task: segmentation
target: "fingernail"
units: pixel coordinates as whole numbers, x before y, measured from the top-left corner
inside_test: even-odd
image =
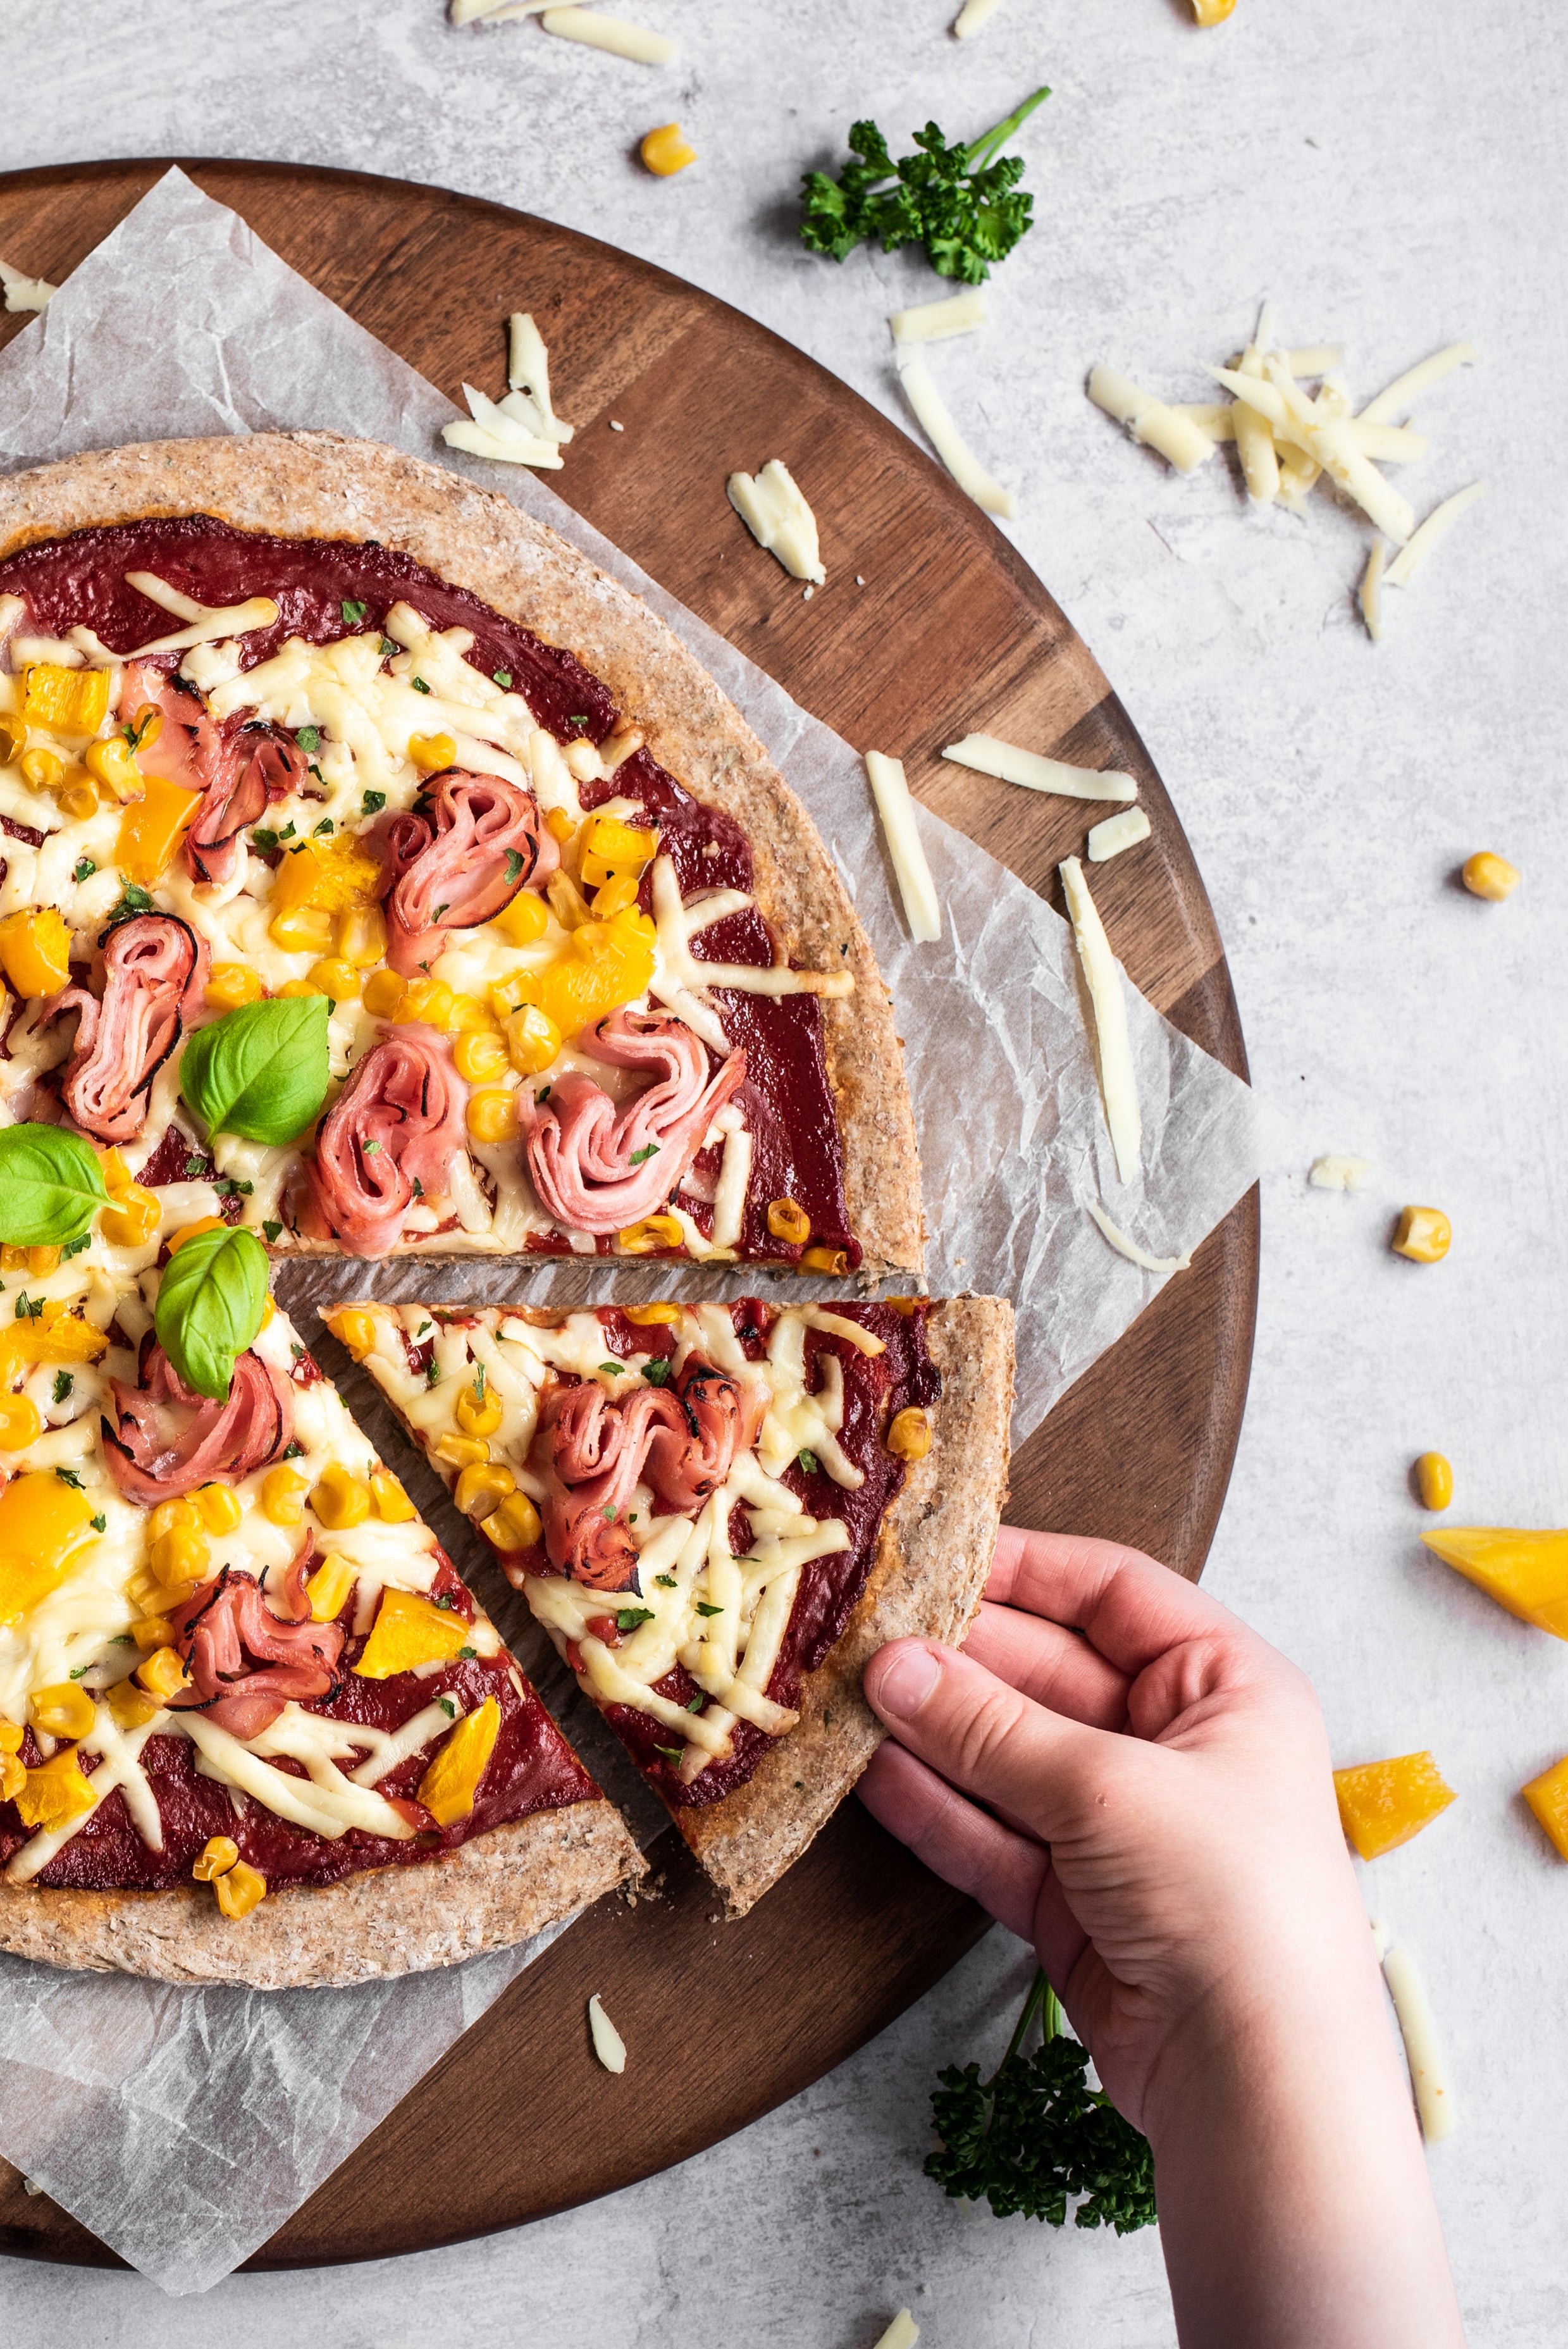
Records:
[[[877,1709],[898,1719],[909,1719],[918,1713],[934,1689],[940,1674],[939,1661],[925,1647],[912,1643],[899,1651],[886,1666],[877,1685]]]

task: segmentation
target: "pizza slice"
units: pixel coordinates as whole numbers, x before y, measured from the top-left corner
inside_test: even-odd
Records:
[[[163,1197],[174,1223],[217,1213],[284,1251],[515,1253],[753,1262],[831,1273],[919,1268],[922,1226],[913,1127],[889,999],[847,895],[806,812],[713,680],[644,605],[548,529],[449,472],[371,444],[315,433],[160,444],[87,455],[0,482],[0,966],[11,991],[0,1050],[0,1121],[61,1124],[117,1153],[119,1174]]]
[[[170,1236],[160,1268],[129,1278],[101,1260],[113,1247],[5,1247],[0,1280],[0,1948],[69,1968],[119,1969],[178,1982],[242,1982],[267,1988],[352,1982],[438,1965],[521,1940],[643,1871],[638,1852],[438,1543],[267,1294],[265,1254],[257,1241],[218,1222]],[[0,1195],[10,1207],[33,1195],[8,1160]]]
[[[330,1326],[370,1373],[484,1535],[590,1698],[601,1708],[738,1917],[802,1853],[859,1775],[883,1733],[860,1692],[864,1661],[887,1639],[917,1632],[958,1640],[977,1606],[991,1560],[1006,1485],[1013,1363],[1011,1308],[974,1297],[836,1304],[645,1304],[553,1315],[518,1307],[477,1311],[366,1302],[336,1310]]]

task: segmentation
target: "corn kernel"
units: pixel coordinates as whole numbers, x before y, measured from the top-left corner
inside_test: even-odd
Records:
[[[222,1230],[227,1227],[222,1217],[215,1215],[194,1219],[191,1223],[179,1228],[170,1236],[167,1245],[170,1256],[173,1256],[190,1240],[209,1231]]]
[[[1392,1246],[1393,1250],[1410,1260],[1421,1263],[1435,1263],[1446,1257],[1451,1244],[1451,1226],[1448,1217],[1440,1210],[1421,1206],[1408,1206],[1402,1211]]]
[[[513,1068],[525,1077],[540,1074],[552,1066],[562,1050],[562,1033],[553,1019],[531,1003],[514,1012],[507,1020],[507,1048]]]
[[[351,964],[340,957],[330,957],[316,961],[306,975],[313,988],[335,1002],[353,1000],[360,996],[362,982],[358,973]]]
[[[24,1740],[24,1726],[0,1716],[0,1754],[14,1754],[19,1753]]]
[[[154,1718],[162,1708],[158,1699],[144,1692],[130,1680],[125,1680],[108,1691],[106,1700],[112,1716],[120,1728],[127,1730],[141,1726]]]
[[[156,1538],[150,1545],[149,1565],[159,1584],[165,1587],[192,1583],[201,1579],[211,1563],[211,1552],[207,1540],[199,1531],[178,1529]]]
[[[60,913],[50,906],[39,910],[15,914],[0,923],[0,965],[17,996],[33,997],[52,994],[67,984],[71,934]]]
[[[492,926],[500,929],[513,945],[522,946],[534,943],[542,936],[548,926],[548,913],[543,899],[534,890],[525,887],[521,889],[507,906],[491,918]]]
[[[459,1470],[488,1460],[488,1445],[477,1438],[447,1433],[431,1449],[430,1457],[444,1464]]]
[[[262,1490],[263,1511],[270,1523],[285,1527],[298,1526],[303,1521],[303,1499],[309,1481],[289,1466],[279,1465],[271,1470],[263,1480]]]
[[[767,1218],[769,1230],[772,1237],[789,1245],[804,1245],[810,1237],[811,1225],[806,1213],[792,1197],[785,1197],[769,1203]]]
[[[585,896],[574,880],[564,869],[558,869],[547,882],[544,894],[551,910],[564,929],[572,931],[593,919]]]
[[[645,168],[655,176],[672,176],[696,160],[696,151],[685,139],[677,123],[672,122],[649,131],[641,140],[639,152]]]
[[[221,1535],[237,1530],[242,1519],[243,1510],[237,1495],[231,1487],[214,1483],[210,1483],[198,1488],[194,1495],[195,1506],[202,1523],[210,1533]]]
[[[62,1257],[61,1247],[51,1245],[29,1246],[25,1251],[27,1271],[36,1277],[46,1277],[58,1269]]]
[[[36,1403],[25,1394],[0,1396],[0,1451],[14,1452],[25,1449],[37,1439],[42,1431],[42,1416]]]
[[[564,809],[553,808],[547,812],[545,818],[546,827],[558,844],[564,845],[571,841],[577,828],[573,820]]]
[[[484,1083],[500,1076],[510,1064],[506,1042],[494,1028],[489,1025],[463,1031],[459,1036],[453,1053],[459,1071],[469,1083]]]
[[[136,1677],[147,1692],[160,1699],[166,1699],[180,1692],[190,1682],[186,1667],[173,1646],[166,1643],[159,1646],[142,1661],[137,1671]]]
[[[213,1880],[218,1906],[225,1917],[237,1921],[248,1915],[265,1897],[267,1887],[265,1878],[241,1860]]]
[[[111,672],[107,668],[74,667],[50,663],[35,663],[26,667],[22,719],[26,725],[40,725],[58,733],[95,735],[108,713]]]
[[[68,1682],[36,1689],[28,1699],[34,1727],[59,1739],[76,1741],[85,1736],[93,1727],[97,1711],[91,1696],[77,1685]]]
[[[192,1876],[197,1881],[209,1882],[213,1881],[229,1871],[238,1863],[240,1856],[237,1843],[230,1837],[215,1836],[211,1837],[192,1865]]]
[[[921,1407],[911,1405],[895,1413],[890,1423],[886,1440],[887,1449],[896,1457],[911,1463],[923,1458],[931,1450],[932,1432],[926,1413]]]
[[[638,1326],[663,1326],[678,1327],[681,1321],[683,1309],[678,1304],[651,1303],[644,1305],[628,1306],[623,1309],[628,1320]]]
[[[77,775],[64,781],[57,789],[56,799],[63,815],[71,821],[85,821],[96,814],[99,802],[99,795],[93,782],[84,775]]]
[[[373,1313],[360,1308],[345,1307],[327,1316],[327,1327],[357,1361],[362,1361],[374,1350],[377,1337],[377,1322]]]
[[[377,1515],[386,1523],[407,1523],[415,1515],[415,1509],[398,1479],[385,1468],[373,1471],[370,1482],[373,1500]]]
[[[149,703],[139,706],[130,725],[127,738],[132,750],[137,751],[153,747],[160,738],[164,722],[162,711],[155,705]]]
[[[171,1533],[179,1531],[195,1531],[201,1523],[200,1515],[193,1498],[181,1497],[160,1503],[151,1512],[149,1521],[149,1535],[154,1542]]]
[[[336,956],[358,969],[371,969],[385,960],[387,943],[386,917],[380,905],[356,903],[346,908],[338,916],[335,939]]]
[[[492,1386],[487,1385],[482,1392],[477,1383],[462,1388],[455,1407],[455,1416],[464,1433],[473,1438],[489,1438],[499,1428],[503,1414],[500,1398]]]
[[[800,1260],[800,1268],[816,1271],[834,1277],[843,1277],[850,1269],[847,1251],[825,1246],[812,1246],[804,1251]]]
[[[10,1801],[25,1789],[27,1775],[26,1767],[16,1754],[0,1753],[0,1801]]]
[[[1435,1452],[1428,1452],[1419,1456],[1414,1466],[1421,1505],[1429,1511],[1446,1510],[1452,1502],[1454,1485],[1452,1466],[1444,1455]]]
[[[493,1088],[470,1094],[466,1112],[467,1131],[472,1139],[481,1143],[493,1144],[511,1139],[518,1131],[519,1093],[515,1089]]]
[[[26,748],[27,731],[26,724],[18,713],[0,713],[0,764],[8,766],[16,763]]]
[[[480,1520],[480,1529],[498,1549],[509,1551],[527,1549],[536,1545],[542,1537],[542,1522],[536,1507],[527,1495],[518,1490],[506,1497],[498,1508]]]
[[[154,1615],[130,1624],[130,1634],[137,1646],[144,1651],[158,1651],[169,1646],[176,1635],[173,1622],[165,1615]]]
[[[1209,27],[1226,20],[1233,11],[1237,0],[1192,0],[1194,17],[1199,27]]]
[[[457,747],[454,738],[445,733],[429,736],[416,734],[410,736],[407,744],[407,755],[416,767],[427,774],[441,771],[453,766],[457,757]]]
[[[655,1214],[616,1234],[616,1245],[621,1253],[636,1256],[651,1254],[658,1250],[678,1248],[684,1245],[684,1233],[678,1221],[673,1215]]]
[[[104,740],[90,742],[82,754],[84,766],[89,775],[109,799],[126,807],[139,799],[145,788],[145,781],[124,736],[116,734]]]
[[[274,916],[268,926],[268,934],[273,944],[285,952],[308,952],[316,957],[327,955],[334,943],[335,922],[332,914],[325,908],[301,905]]]
[[[57,790],[65,781],[66,771],[63,761],[54,752],[42,747],[34,747],[25,751],[18,762],[24,781],[33,790],[40,792],[53,792]]]
[[[1492,852],[1480,852],[1469,857],[1462,868],[1462,880],[1467,890],[1479,897],[1494,902],[1505,900],[1517,886],[1522,877],[1520,872],[1506,860]]]
[[[397,1017],[406,989],[406,982],[391,969],[378,969],[364,985],[362,999],[366,1010],[377,1019],[390,1019]]]
[[[311,1506],[319,1521],[330,1530],[346,1529],[366,1521],[371,1511],[371,1495],[369,1485],[335,1462],[329,1462],[310,1495]]]
[[[454,994],[452,1007],[446,1022],[449,1031],[456,1035],[478,1032],[495,1032],[495,1023],[490,1009],[474,996],[460,991]]]
[[[259,973],[245,964],[215,964],[204,990],[204,1001],[207,1007],[223,1012],[260,999],[265,991]]]
[[[458,1479],[454,1492],[456,1505],[460,1513],[470,1517],[486,1517],[515,1490],[515,1479],[511,1470],[500,1463],[482,1462],[464,1468]]]
[[[320,996],[325,992],[311,977],[285,981],[276,990],[281,999],[299,999]]]
[[[309,1602],[312,1619],[320,1622],[335,1621],[341,1612],[356,1583],[358,1571],[352,1562],[337,1554],[329,1554],[319,1568],[306,1580],[304,1588]]]
[[[453,990],[446,982],[426,976],[405,984],[396,1009],[390,1016],[397,1024],[419,1022],[445,1030],[452,1015],[456,999]]]

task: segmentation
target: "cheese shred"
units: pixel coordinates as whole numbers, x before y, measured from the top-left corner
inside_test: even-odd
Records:
[[[976,330],[988,323],[984,288],[972,285],[950,297],[903,309],[891,316],[889,323],[896,345],[906,346],[949,338]]]
[[[913,2349],[919,2338],[920,2329],[913,2321],[910,2311],[906,2308],[900,2311],[874,2345],[874,2349]]]
[[[679,54],[676,41],[624,20],[576,5],[547,7],[540,16],[545,32],[636,62],[657,66],[669,63]]]
[[[982,508],[1006,520],[1016,515],[1016,498],[991,477],[964,440],[919,350],[899,358],[899,380],[913,414],[926,434],[942,462],[958,484]]]
[[[902,762],[875,751],[866,752],[864,761],[899,885],[912,936],[916,943],[934,943],[942,937],[942,909],[919,833],[914,809]]]
[[[1425,1980],[1416,1958],[1405,1944],[1393,1942],[1389,1929],[1378,1920],[1372,1920],[1374,1939],[1401,2033],[1423,2137],[1428,2143],[1441,2142],[1455,2134],[1456,2112],[1448,2071]]]
[[[772,554],[791,576],[820,585],[827,577],[820,559],[819,532],[814,512],[781,460],[768,460],[755,477],[740,471],[727,477],[727,498],[762,549]]]
[[[942,757],[975,771],[1035,791],[1088,801],[1128,802],[1136,799],[1137,786],[1133,777],[1119,771],[1093,771],[1026,750],[987,733],[972,733],[943,750]]]
[[[626,2061],[626,2048],[620,2035],[603,2010],[599,1997],[596,1992],[588,2000],[587,2013],[594,2054],[605,2070],[618,2075],[624,2072]]]
[[[1128,1026],[1122,977],[1077,857],[1068,857],[1059,868],[1080,958],[1089,993],[1097,1037],[1103,1103],[1120,1183],[1131,1183],[1139,1173],[1141,1152],[1141,1123]]]
[[[1381,590],[1387,557],[1386,542],[1379,536],[1372,543],[1359,592],[1360,607],[1368,636],[1376,643],[1382,639],[1381,611]]]
[[[1388,567],[1385,582],[1391,587],[1402,587],[1408,585],[1434,549],[1447,534],[1460,516],[1486,494],[1485,481],[1476,481],[1447,499],[1429,514]]]
[[[1169,1257],[1157,1257],[1145,1250],[1124,1234],[1098,1202],[1090,1201],[1087,1210],[1110,1246],[1131,1263],[1153,1274],[1171,1275],[1191,1268],[1191,1251]]]

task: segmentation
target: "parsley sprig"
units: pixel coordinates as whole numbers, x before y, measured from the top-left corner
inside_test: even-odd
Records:
[[[1147,2140],[1115,2111],[1105,2093],[1087,2087],[1088,2051],[1061,2032],[1061,2009],[1043,1971],[1037,1971],[1003,2060],[991,2079],[982,2084],[977,2063],[944,2069],[932,2099],[934,2125],[944,2143],[924,2163],[925,2173],[943,2184],[949,2198],[987,2200],[997,2217],[1021,2213],[1059,2227],[1065,2224],[1068,2200],[1076,2201],[1075,2222],[1079,2227],[1112,2226],[1122,2235],[1156,2221],[1152,2155]],[[1044,2040],[1032,2057],[1021,2054],[1028,2028],[1038,2013]]]
[[[975,285],[985,282],[992,265],[1005,259],[1032,223],[1033,196],[1016,187],[1026,166],[1021,156],[998,157],[999,150],[1050,92],[1043,86],[1003,121],[971,144],[947,144],[934,120],[913,135],[917,151],[894,163],[882,134],[872,120],[856,121],[847,141],[854,157],[836,181],[817,171],[803,175],[800,238],[809,249],[842,262],[861,241],[879,238],[885,253],[922,242],[937,274]]]

